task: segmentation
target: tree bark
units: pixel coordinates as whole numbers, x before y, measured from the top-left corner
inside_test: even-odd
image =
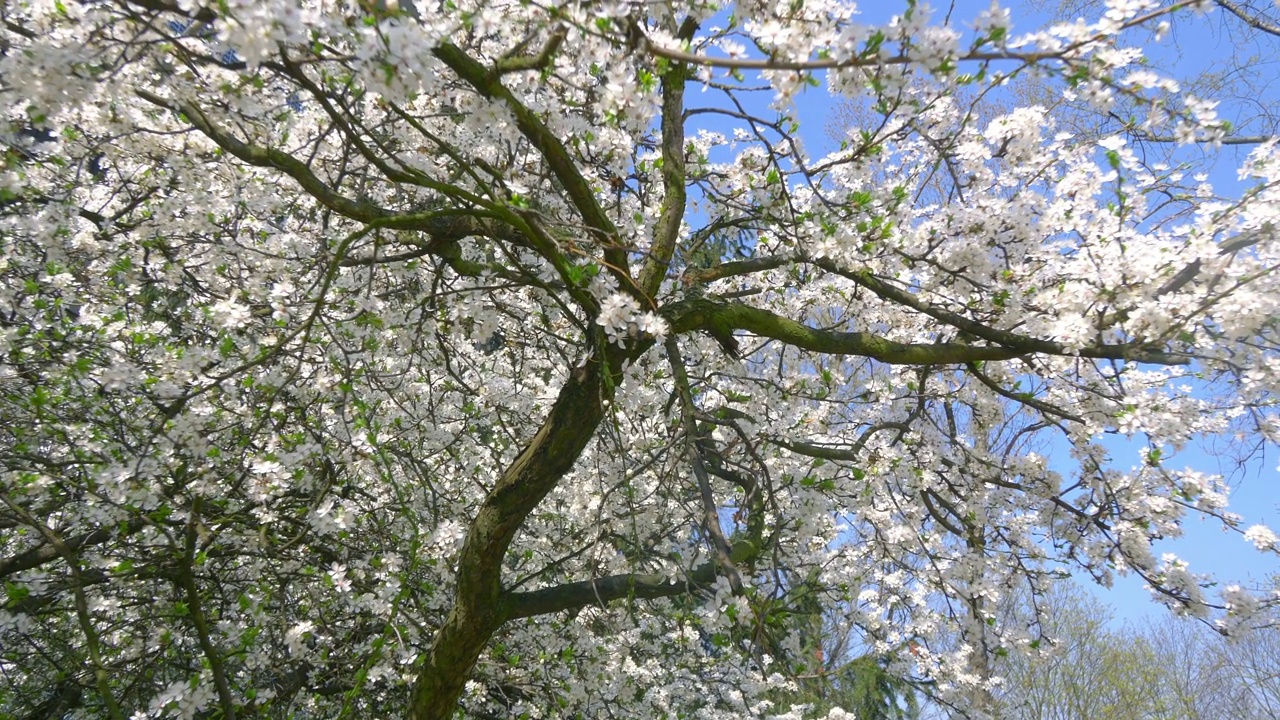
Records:
[[[604,401],[610,398],[621,377],[623,361],[631,359],[648,345],[625,352],[599,342],[597,351],[585,364],[575,369],[536,435],[500,477],[478,511],[460,553],[453,608],[435,637],[412,688],[409,712],[410,720],[442,720],[452,717],[474,665],[494,632],[510,617],[510,604],[503,602],[501,586],[502,561],[511,542],[526,517],[572,467],[594,435],[604,415]]]

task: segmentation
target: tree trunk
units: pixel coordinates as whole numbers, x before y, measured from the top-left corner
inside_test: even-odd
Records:
[[[459,558],[454,605],[443,626],[437,632],[412,689],[409,711],[410,720],[444,720],[454,715],[459,698],[475,664],[493,633],[508,619],[501,587],[502,561],[511,542],[526,517],[572,467],[593,436],[602,419],[604,404],[622,378],[618,369],[643,347],[627,354],[610,345],[594,354],[584,365],[575,369],[536,435],[502,475],[487,496],[470,527]],[[605,373],[610,373],[612,382],[604,382]]]

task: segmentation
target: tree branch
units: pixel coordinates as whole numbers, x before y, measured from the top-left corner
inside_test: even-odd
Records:
[[[969,363],[967,367],[970,373],[974,375],[983,385],[1000,395],[1006,398],[1035,409],[1046,415],[1050,415],[1083,424],[1085,420],[1079,416],[1060,409],[1037,399],[1031,393],[1015,393],[1007,390],[986,375],[973,363]]]
[[[1183,355],[1163,351],[1139,344],[1108,345],[1072,349],[1057,342],[1033,338],[994,328],[925,302],[916,295],[885,282],[866,271],[853,272],[840,267],[830,259],[820,258],[812,261],[815,265],[847,279],[871,291],[882,298],[903,305],[969,334],[1016,352],[1011,357],[1034,353],[1063,356],[1076,355],[1083,357],[1102,359],[1116,359],[1167,365],[1185,365],[1191,361]]]
[[[1248,25],[1271,35],[1280,36],[1280,26],[1259,15],[1249,13],[1242,7],[1231,0],[1214,0],[1217,4],[1243,21]]]
[[[66,562],[72,577],[72,586],[78,622],[85,637],[85,642],[94,670],[96,687],[111,720],[124,720],[124,716],[111,688],[109,675],[102,660],[99,637],[94,626],[82,580],[82,569],[74,548],[69,545],[50,527],[31,515],[26,509],[15,503],[6,494],[0,494],[0,500],[29,525],[38,530],[46,540]]]
[[[626,252],[618,243],[618,231],[599,203],[592,188],[579,171],[560,139],[500,81],[498,74],[490,70],[452,43],[445,42],[435,48],[432,53],[484,97],[504,103],[515,117],[517,126],[521,132],[539,151],[587,225],[597,236],[597,240],[603,247],[606,260],[625,285],[631,283]]]
[[[504,56],[495,63],[495,72],[500,75],[508,74],[525,71],[540,70],[549,67],[551,63],[562,44],[567,34],[567,29],[559,28],[553,32],[539,52],[535,55]]]
[[[813,59],[789,60],[772,58],[713,57],[657,44],[647,36],[642,35],[642,46],[645,51],[655,56],[696,66],[724,68],[742,70],[783,70],[806,71],[908,64],[921,61],[918,56],[903,53],[883,58],[876,52],[863,52],[850,57],[833,57]],[[973,50],[954,57],[951,62],[1019,61],[1029,65],[1062,58],[1072,51],[1094,43],[1108,42],[1112,35],[1100,32],[1080,39],[1054,51],[1036,51],[1030,52]],[[1183,0],[1164,7],[1158,7],[1147,13],[1128,19],[1120,25],[1119,30],[1140,26],[1189,6],[1199,0]]]
[[[703,511],[703,527],[711,539],[712,553],[721,570],[729,580],[732,589],[735,594],[741,594],[743,590],[742,579],[731,558],[731,549],[724,535],[719,518],[719,512],[710,483],[704,459],[695,439],[697,424],[688,375],[675,336],[669,336],[666,341],[665,346],[681,408],[681,423],[684,427],[684,437],[685,449],[698,485]]]
[[[1275,235],[1275,228],[1269,224],[1261,228],[1235,236],[1219,245],[1218,252],[1219,256],[1223,256],[1249,248]],[[1172,278],[1156,291],[1156,298],[1178,291],[1197,277],[1202,267],[1202,263],[1198,258],[1189,263]]]
[[[45,544],[0,561],[0,578],[26,570],[33,569],[64,555],[56,544]],[[68,539],[60,540],[60,545],[68,551],[74,552],[83,547],[98,545],[136,532],[145,524],[142,520],[134,519],[122,527],[115,526],[103,528]]]
[[[143,100],[184,116],[192,125],[226,152],[252,166],[279,170],[287,175],[325,207],[349,219],[382,228],[421,231],[437,237],[459,239],[477,235],[511,240],[516,236],[510,223],[494,219],[496,213],[478,208],[471,210],[434,210],[406,213],[398,213],[367,202],[354,201],[338,193],[322,180],[304,163],[284,152],[243,142],[211,120],[200,107],[188,101],[165,98],[144,89],[137,89],[136,94]]]
[[[179,565],[177,577],[186,599],[189,617],[197,634],[197,641],[209,664],[214,680],[223,716],[227,720],[236,720],[235,703],[225,669],[221,652],[214,643],[202,605],[199,589],[195,581],[194,568],[196,558],[199,518],[201,510],[201,497],[196,497],[192,502],[184,540],[184,556]]]
[[[871,426],[854,442],[853,446],[847,449],[820,445],[804,442],[773,438],[771,442],[785,449],[798,454],[821,459],[841,461],[857,461],[861,459],[861,454],[866,444],[874,433],[884,430],[894,429],[902,433],[908,432],[912,429],[908,422],[883,422]]]
[[[503,600],[506,616],[512,619],[525,618],[581,608],[590,605],[606,606],[610,602],[621,599],[657,599],[694,592],[698,588],[713,583],[720,563],[711,560],[689,572],[682,581],[663,574],[620,574],[597,579],[568,583],[538,590],[507,594]],[[747,538],[738,540],[731,548],[730,559],[736,564],[751,564],[761,549],[757,539]]]
[[[883,291],[885,297],[918,310],[979,337],[995,342],[999,346],[976,346],[963,343],[911,344],[897,342],[869,333],[820,330],[762,309],[705,296],[690,296],[663,309],[663,314],[676,334],[702,329],[713,333],[741,329],[800,348],[816,352],[867,357],[886,363],[928,365],[1007,360],[1035,353],[1054,355],[1127,360],[1169,365],[1189,364],[1187,357],[1132,344],[1081,348],[1076,352],[1056,342],[1040,340],[993,329],[958,315],[924,304],[913,296],[867,276],[867,280],[855,280]]]
[[[620,383],[624,366],[651,346],[652,340],[625,350],[608,343],[594,331],[588,339],[595,351],[584,363],[573,370],[536,434],[500,475],[471,522],[458,559],[454,600],[448,616],[436,633],[417,674],[410,696],[409,720],[443,720],[454,715],[458,699],[475,664],[492,634],[509,619],[502,601],[501,578],[507,549],[529,514],[572,467],[593,437],[604,416],[604,407]]]
[[[797,256],[785,254],[784,255],[768,256],[739,261],[735,261],[718,264],[708,268],[688,270],[685,274],[686,281],[692,283],[706,283],[725,278],[779,268],[797,261]]]
[[[687,70],[683,63],[669,63],[661,79],[662,108],[661,112],[663,201],[653,236],[653,245],[640,277],[640,289],[646,296],[652,297],[656,294],[667,271],[676,246],[681,224],[684,217],[687,197],[684,120],[684,95]],[[692,37],[698,26],[697,21],[688,16],[677,33],[677,38],[686,40]]]

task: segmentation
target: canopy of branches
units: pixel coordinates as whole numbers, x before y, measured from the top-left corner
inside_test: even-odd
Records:
[[[964,16],[905,1],[878,19],[836,0],[765,3],[482,0],[10,0],[0,8],[0,574],[0,715],[24,717],[700,717],[847,715],[844,708],[791,702],[820,675],[861,672],[862,687],[921,688],[946,705],[982,713],[991,657],[1036,645],[1040,622],[1003,623],[990,608],[1012,590],[1034,597],[1054,575],[1138,573],[1163,603],[1226,629],[1264,621],[1273,596],[1207,580],[1151,545],[1200,513],[1271,554],[1277,537],[1228,513],[1224,479],[1178,462],[1177,452],[1199,436],[1246,437],[1245,452],[1275,446],[1280,378],[1280,146],[1265,137],[1240,140],[1212,97],[1185,95],[1136,48],[1163,22],[1195,23],[1205,3],[1114,0],[1079,22],[1025,28],[997,5]],[[829,93],[855,104],[860,121],[828,155],[811,151],[804,100]],[[1240,146],[1240,183],[1218,190],[1179,160],[1153,162],[1146,149],[1178,142],[1209,153]],[[860,651],[826,657],[812,639],[833,612]],[[1110,457],[1105,434],[1137,438],[1142,459]],[[1050,100],[1024,104],[1018,82]],[[1081,132],[1080,111],[1108,120]],[[891,716],[907,706],[866,701]]]

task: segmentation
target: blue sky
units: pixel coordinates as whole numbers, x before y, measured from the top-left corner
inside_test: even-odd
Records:
[[[1259,552],[1238,533],[1224,531],[1220,521],[1189,515],[1184,523],[1184,536],[1157,544],[1156,553],[1172,552],[1188,562],[1193,572],[1213,574],[1223,584],[1264,585],[1269,577],[1280,574],[1280,557]],[[1191,444],[1170,463],[1171,467],[1192,467],[1204,471],[1221,473],[1233,487],[1229,509],[1244,517],[1243,528],[1260,522],[1273,528],[1280,527],[1280,473],[1277,469],[1277,454],[1275,446],[1266,446],[1263,453],[1241,467],[1225,456],[1213,454],[1213,446],[1202,442]],[[1165,611],[1163,607],[1154,603],[1140,578],[1130,576],[1117,579],[1112,589],[1103,588],[1086,581],[1080,584],[1115,611],[1114,622],[1136,621]],[[1144,443],[1137,439],[1127,441],[1120,437],[1110,437],[1106,443],[1112,450],[1116,466],[1126,469],[1140,464]]]

